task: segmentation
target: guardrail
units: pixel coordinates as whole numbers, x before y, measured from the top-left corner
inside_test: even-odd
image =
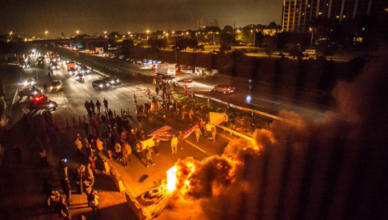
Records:
[[[280,117],[267,113],[260,111],[240,106],[223,101],[219,99],[208,96],[207,96],[200,94],[194,94],[195,97],[206,99],[209,101],[211,100],[221,104],[227,105],[225,106],[229,107],[234,108],[239,110],[251,113],[255,113],[255,114],[269,118],[275,120],[280,121],[284,121],[284,119]]]

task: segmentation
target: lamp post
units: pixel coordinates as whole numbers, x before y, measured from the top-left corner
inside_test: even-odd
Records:
[[[47,36],[49,32],[47,29],[44,33],[45,33],[45,36],[47,40]]]
[[[314,35],[314,29],[310,27],[309,29],[311,32],[311,39],[310,44],[310,48],[311,50],[312,46]]]
[[[78,29],[76,32],[77,36],[78,35],[80,31]]]

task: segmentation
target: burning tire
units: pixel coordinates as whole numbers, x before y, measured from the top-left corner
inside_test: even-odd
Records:
[[[159,187],[155,188],[153,188],[150,190],[144,193],[140,196],[140,200],[143,205],[151,205],[156,203],[160,200],[163,195],[163,192],[161,188]]]

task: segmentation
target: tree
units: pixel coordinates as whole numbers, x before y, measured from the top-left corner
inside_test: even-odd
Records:
[[[228,25],[227,25],[223,28],[222,32],[225,33],[230,33],[230,34],[234,32],[234,30],[232,26]]]

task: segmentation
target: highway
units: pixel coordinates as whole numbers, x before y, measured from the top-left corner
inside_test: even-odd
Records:
[[[291,111],[310,118],[310,119],[319,120],[325,117],[325,116],[329,107],[317,105],[312,103],[305,103],[298,100],[283,97],[278,95],[274,95],[272,92],[268,93],[259,92],[255,90],[250,90],[248,80],[240,79],[236,77],[232,77],[219,74],[213,76],[209,76],[205,79],[195,74],[185,74],[177,73],[176,79],[192,79],[194,82],[194,88],[190,88],[189,92],[206,95],[223,101],[229,103],[261,111],[275,115],[278,115],[280,111],[285,110]],[[139,73],[144,76],[142,79],[142,83],[151,85],[155,74],[155,70],[146,67],[130,63],[123,60],[108,58],[90,54],[79,53],[79,56],[74,56],[73,52],[63,49],[58,52],[63,56],[87,64],[93,68],[112,75],[117,75],[121,77],[125,77],[129,75],[135,75]],[[224,94],[211,91],[215,85],[219,85],[221,84],[232,85],[236,87],[236,92],[231,94]],[[272,91],[271,85],[260,84],[259,87],[268,87],[267,91]],[[182,88],[178,88],[178,91],[182,93],[184,92]],[[289,93],[294,93],[290,89]]]

